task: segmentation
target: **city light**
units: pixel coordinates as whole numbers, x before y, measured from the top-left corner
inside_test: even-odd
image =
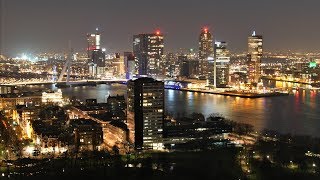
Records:
[[[22,54],[21,59],[28,60],[29,60],[29,58],[26,54]]]
[[[208,32],[208,28],[206,27],[203,28],[203,29],[206,34]]]
[[[1,1],[0,61],[0,176],[5,179],[46,178],[78,178],[89,176],[95,179],[117,178],[159,179],[188,177],[192,179],[252,179],[281,177],[286,180],[294,177],[319,179],[319,137],[320,53],[315,45],[319,37],[315,36],[317,23],[305,15],[317,15],[320,2],[295,4],[291,2],[272,4],[265,3],[265,7],[274,7],[269,14],[275,14],[274,9],[283,9],[281,21],[291,24],[304,24],[303,28],[289,28],[292,26],[279,26],[278,20],[266,15],[258,4],[235,3],[204,2],[198,1],[192,4],[172,1],[155,4],[126,2],[126,7],[122,4],[101,2],[81,3],[54,3],[54,8],[46,8],[42,3]],[[43,15],[36,18],[16,8],[28,6],[30,12],[45,11]],[[258,19],[247,18],[244,24],[243,18],[253,15],[260,18],[259,23],[250,21]],[[16,20],[23,16],[27,27],[23,27]],[[308,10],[298,14],[294,10],[302,7]],[[53,22],[54,26],[43,26],[43,22]],[[286,32],[284,37],[273,35],[280,32]],[[247,23],[257,25],[257,32]],[[102,27],[91,27],[92,22]],[[314,25],[312,30],[307,23]],[[58,13],[51,13],[58,8]],[[74,9],[82,10],[75,13]]]

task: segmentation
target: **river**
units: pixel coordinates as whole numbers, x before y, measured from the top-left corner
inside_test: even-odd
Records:
[[[317,90],[299,89],[289,96],[273,97],[252,99],[200,93],[185,92],[174,90],[165,90],[165,108],[166,112],[171,113],[177,116],[187,115],[193,112],[197,112],[202,113],[207,116],[211,113],[218,113],[230,119],[238,122],[252,124],[258,132],[264,129],[276,130],[281,133],[286,133],[315,136],[316,137],[320,137],[320,92]],[[62,89],[63,95],[67,97],[75,96],[77,98],[84,101],[85,99],[92,98],[96,99],[100,102],[105,102],[105,98],[107,95],[126,94],[126,85],[104,85],[66,88]],[[270,86],[280,86],[293,87],[289,84],[280,83],[271,83]]]

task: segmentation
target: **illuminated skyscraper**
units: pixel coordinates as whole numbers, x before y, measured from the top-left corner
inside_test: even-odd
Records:
[[[144,77],[139,79],[133,80],[128,81],[127,88],[128,86],[127,95],[128,107],[127,120],[128,126],[130,133],[130,140],[134,142],[135,146],[135,149],[163,149],[163,137],[162,133],[163,129],[164,111],[164,83],[160,81],[155,80],[151,78]]]
[[[96,33],[90,34],[89,32],[87,35],[87,50],[88,58],[90,59],[92,55],[93,50],[97,50],[100,49],[100,41],[101,35],[102,34],[98,33],[98,29],[96,29]]]
[[[135,74],[136,74],[135,69],[135,58],[132,52],[124,52],[124,63],[125,67],[126,79],[132,79]]]
[[[213,68],[214,66],[213,72],[212,70],[213,74],[209,74],[209,75],[214,78],[209,78],[210,84],[212,84],[212,79],[214,87],[224,87],[228,85],[229,81],[229,67],[230,59],[229,52],[227,48],[227,43],[225,42],[215,42]]]
[[[101,35],[102,34],[98,33],[98,29],[96,29],[96,33],[92,34],[87,34],[87,53],[88,57],[89,73],[91,76],[95,77],[103,75],[105,72],[105,53],[101,48],[100,43]]]
[[[93,76],[100,76],[104,74],[105,72],[105,52],[101,49],[97,49],[93,50],[91,59],[91,63],[93,66],[94,67]]]
[[[163,74],[169,77],[175,77],[180,74],[179,73],[180,69],[179,62],[177,59],[177,58],[176,54],[172,53],[168,53],[164,59],[165,60],[164,63],[162,63],[163,68],[164,72]]]
[[[213,37],[206,27],[202,29],[202,30],[199,37],[199,75],[203,77],[207,77],[208,75],[208,58],[213,56]]]
[[[261,72],[261,61],[263,50],[263,39],[261,35],[256,35],[256,33],[257,32],[253,31],[252,35],[248,37],[248,61],[248,81],[251,83],[258,83],[260,78]]]
[[[164,38],[160,31],[155,32],[157,33],[149,34],[144,34],[134,35],[133,38],[133,52],[135,57],[136,69],[139,75],[148,75],[152,76],[161,75],[162,71],[161,70],[161,59],[163,55],[164,51]]]

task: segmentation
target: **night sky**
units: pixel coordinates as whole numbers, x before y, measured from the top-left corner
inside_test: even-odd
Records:
[[[22,53],[32,53],[49,50],[62,51],[68,47],[68,40],[72,40],[72,45],[77,51],[84,50],[86,46],[85,33],[94,31],[98,26],[102,33],[102,47],[106,47],[108,52],[120,52],[132,50],[132,34],[147,33],[159,29],[165,34],[165,51],[176,51],[180,48],[197,48],[198,35],[202,26],[207,26],[214,33],[215,39],[227,41],[231,50],[239,52],[246,50],[247,37],[253,29],[264,36],[264,49],[271,51],[287,50],[302,51],[315,51],[320,49],[320,25],[319,21],[320,15],[320,0],[314,0],[188,0],[82,0],[5,0],[4,44],[7,55],[15,56]]]

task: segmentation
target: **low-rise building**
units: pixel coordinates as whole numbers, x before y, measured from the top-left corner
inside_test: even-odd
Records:
[[[88,119],[79,119],[75,120],[71,120],[70,125],[73,130],[75,147],[77,151],[88,151],[99,150],[102,142],[103,138],[102,128],[101,125],[92,120]]]
[[[103,127],[103,140],[104,142],[109,148],[115,146],[119,147],[121,149],[126,148],[125,145],[128,144],[129,140],[129,130],[126,124],[120,121],[114,120],[110,122],[110,123]]]
[[[54,91],[48,92],[43,92],[42,95],[42,103],[55,103],[59,104],[63,103],[63,100],[62,93],[61,89],[58,89],[55,93]]]
[[[167,123],[164,127],[164,132],[163,132],[165,147],[169,148],[178,144],[183,144],[191,141],[195,141],[204,139],[208,139],[218,141],[226,141],[227,137],[228,137],[228,133],[232,132],[232,127],[228,125],[222,120],[216,119],[217,120],[209,121],[198,122],[178,123],[173,124],[171,123]]]

